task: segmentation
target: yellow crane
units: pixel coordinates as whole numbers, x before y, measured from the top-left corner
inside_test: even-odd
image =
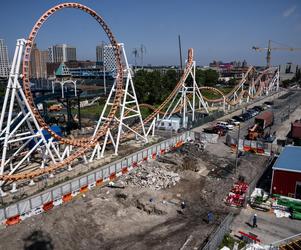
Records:
[[[272,47],[271,42],[272,44],[272,42],[270,39],[268,42],[268,47],[264,48],[253,46],[252,49],[256,51],[265,51],[266,49],[267,53],[266,59],[267,61],[267,67],[270,67],[271,65],[271,51],[274,50],[283,50],[292,51],[301,50],[301,48],[294,48],[284,45],[282,45],[286,47]],[[274,42],[274,40],[273,43],[277,43],[278,42]]]

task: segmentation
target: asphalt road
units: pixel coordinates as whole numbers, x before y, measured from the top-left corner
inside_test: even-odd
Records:
[[[289,90],[288,94],[286,94],[279,98],[274,100],[274,105],[271,106],[268,110],[272,111],[274,114],[274,123],[272,127],[268,128],[267,127],[267,132],[269,128],[270,129],[270,133],[272,133],[277,130],[282,123],[286,120],[289,119],[290,115],[297,107],[301,105],[301,91],[297,90]],[[245,137],[246,136],[248,132],[248,128],[254,125],[254,121],[255,117],[254,117],[249,120],[245,122],[241,122],[241,126],[240,137],[241,139]],[[227,132],[234,138],[237,138],[238,134],[238,128],[236,128],[232,131]]]

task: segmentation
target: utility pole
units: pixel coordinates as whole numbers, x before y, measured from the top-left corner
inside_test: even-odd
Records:
[[[81,129],[81,120],[80,105],[80,95],[79,93],[77,97],[77,101],[78,115],[78,124],[80,131]]]
[[[135,64],[135,70],[137,67],[137,57],[139,56],[139,52],[137,48],[134,48],[132,52],[133,56],[134,54]]]
[[[271,40],[268,41],[267,55],[266,60],[267,58],[267,67],[270,68],[271,66]]]
[[[180,62],[180,70],[184,69],[183,68],[182,61],[182,54],[181,43],[181,39],[179,34],[178,37],[179,48]]]
[[[240,134],[241,127],[239,123],[239,126],[237,140],[237,147],[235,161],[235,171],[234,173],[236,177],[237,174],[238,159],[239,150],[239,146]]]
[[[146,53],[146,48],[142,43],[140,47],[141,62],[142,70],[144,68],[144,64],[143,57]]]

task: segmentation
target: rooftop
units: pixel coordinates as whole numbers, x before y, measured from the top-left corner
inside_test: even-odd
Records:
[[[273,167],[273,169],[284,170],[284,171],[299,172],[301,173],[301,147],[299,146],[286,146],[283,151],[278,158],[275,163]]]

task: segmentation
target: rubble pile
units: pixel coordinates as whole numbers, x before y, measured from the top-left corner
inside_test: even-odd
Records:
[[[183,146],[176,150],[179,152],[179,153],[188,155],[189,156],[195,158],[199,158],[201,154],[204,150],[206,146],[206,143],[200,142],[198,143],[187,143],[183,144]]]
[[[135,170],[126,175],[122,176],[121,179],[126,185],[132,185],[140,187],[144,187],[156,190],[159,190],[164,188],[168,188],[175,185],[179,182],[180,178],[179,174],[174,172],[167,169],[166,164],[160,164],[154,161],[155,162],[145,163],[140,166]]]

